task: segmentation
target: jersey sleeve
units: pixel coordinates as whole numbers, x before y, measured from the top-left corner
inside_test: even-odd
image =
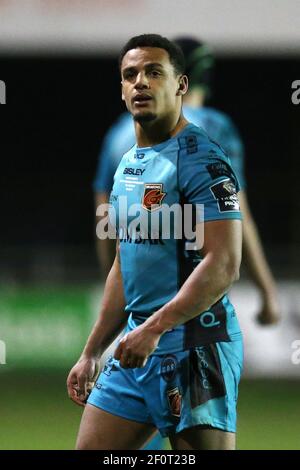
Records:
[[[178,166],[178,180],[180,192],[183,196],[185,203],[196,204],[203,204],[203,210],[204,221],[220,220],[225,219],[242,219],[237,193],[240,189],[239,183],[229,160],[219,146],[215,143],[208,140],[207,142],[179,151]]]

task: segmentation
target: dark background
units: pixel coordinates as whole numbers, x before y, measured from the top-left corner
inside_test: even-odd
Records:
[[[0,144],[1,166],[1,229],[0,233],[2,276],[14,280],[35,279],[39,280],[93,278],[98,271],[94,243],[94,208],[92,182],[97,162],[97,156],[103,135],[124,107],[120,97],[120,81],[115,58],[63,56],[55,57],[1,57],[0,59],[0,79],[5,81],[7,90],[7,105],[0,108],[1,140]],[[272,266],[282,276],[295,276],[300,259],[299,240],[300,233],[298,185],[300,170],[300,106],[293,105],[291,99],[293,81],[299,78],[300,58],[248,57],[219,57],[217,61],[215,92],[210,104],[230,114],[241,133],[246,149],[246,170],[250,203]]]

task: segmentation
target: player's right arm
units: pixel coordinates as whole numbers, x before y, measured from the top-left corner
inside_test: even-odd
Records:
[[[83,406],[89,391],[99,372],[99,366],[101,357],[103,353],[123,329],[127,321],[127,316],[125,312],[125,300],[121,272],[119,256],[119,244],[117,244],[117,252],[114,263],[111,269],[106,282],[104,292],[100,313],[81,355],[79,359],[70,372],[67,381],[68,396],[77,404]]]

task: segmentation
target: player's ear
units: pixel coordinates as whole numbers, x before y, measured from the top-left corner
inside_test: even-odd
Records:
[[[183,95],[182,96],[186,94],[188,90],[188,77],[185,75],[181,75],[179,78],[178,85],[178,89],[176,94],[179,96],[179,95]]]

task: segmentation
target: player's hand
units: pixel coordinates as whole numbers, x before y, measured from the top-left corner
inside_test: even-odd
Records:
[[[269,295],[264,297],[262,307],[259,313],[257,314],[256,319],[259,324],[264,326],[277,324],[280,320],[280,305],[276,295]]]
[[[75,366],[71,370],[68,376],[67,381],[67,388],[69,397],[77,404],[81,406],[85,406],[85,403],[97,377],[100,368],[99,361],[93,358],[83,358],[85,357],[79,359]]]
[[[120,361],[121,368],[140,368],[145,366],[149,356],[156,348],[161,335],[150,331],[144,325],[140,325],[121,339],[117,348],[114,354],[114,358]]]

